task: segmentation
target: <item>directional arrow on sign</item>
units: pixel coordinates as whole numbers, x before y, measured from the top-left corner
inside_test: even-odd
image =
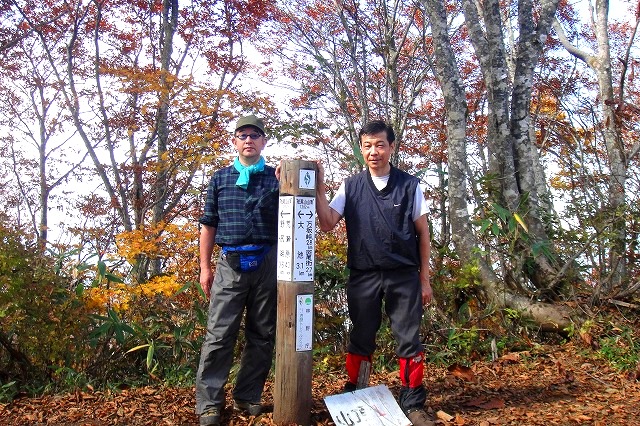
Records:
[[[313,217],[313,213],[312,211],[308,211],[308,213],[304,213],[301,209],[298,213],[298,218],[302,218],[303,215],[306,215],[308,219],[311,219]]]

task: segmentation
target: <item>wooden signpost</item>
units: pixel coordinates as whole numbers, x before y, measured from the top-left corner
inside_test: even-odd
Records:
[[[283,160],[281,164],[280,177],[280,195],[278,217],[278,301],[277,312],[274,405],[273,421],[279,425],[309,425],[312,405],[312,373],[314,262],[315,264],[315,208],[316,164],[310,161],[298,160]]]

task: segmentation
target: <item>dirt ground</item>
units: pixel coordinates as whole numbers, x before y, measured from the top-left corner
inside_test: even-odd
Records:
[[[439,425],[640,425],[640,371],[624,374],[614,371],[603,362],[585,356],[586,350],[572,344],[539,348],[534,354],[529,352],[511,353],[493,362],[477,362],[470,367],[454,366],[438,368],[428,365],[425,381],[429,394],[427,411]],[[195,400],[193,389],[173,388],[158,386],[124,390],[118,393],[91,391],[34,398],[18,398],[10,404],[0,405],[0,424],[5,425],[198,425],[194,411]],[[310,425],[334,425],[322,398],[339,393],[346,377],[340,375],[322,374],[314,376],[312,393],[314,401]],[[245,418],[229,410],[223,412],[223,425],[272,425],[273,401],[269,382],[263,400],[267,412],[257,417]],[[371,385],[385,384],[396,396],[399,388],[397,373],[374,374],[371,378]]]

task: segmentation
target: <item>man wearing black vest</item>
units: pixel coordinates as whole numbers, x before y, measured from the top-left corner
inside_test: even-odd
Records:
[[[382,121],[370,121],[359,133],[360,148],[368,169],[344,180],[330,204],[326,198],[323,167],[318,163],[317,213],[321,231],[331,231],[343,217],[347,232],[347,265],[350,271],[347,289],[349,315],[353,325],[347,350],[346,368],[349,379],[345,386],[345,391],[355,391],[361,361],[371,362],[376,345],[375,336],[381,324],[383,302],[396,340],[402,386],[398,402],[414,426],[422,426],[435,424],[425,414],[426,390],[423,384],[424,358],[419,332],[424,305],[430,303],[432,296],[429,273],[430,245],[426,203],[418,179],[394,167],[389,161],[394,148],[395,135],[393,129]]]

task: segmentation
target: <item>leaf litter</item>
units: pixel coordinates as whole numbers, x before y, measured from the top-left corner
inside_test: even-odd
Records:
[[[508,354],[494,361],[476,362],[469,366],[455,365],[443,368],[427,364],[425,382],[429,394],[427,411],[438,425],[451,426],[538,425],[640,425],[640,385],[637,372],[621,373],[608,366],[604,361],[584,356],[584,349],[572,343],[561,346],[550,346],[537,349],[535,355],[528,352]],[[118,392],[112,392],[89,389],[61,395],[49,395],[33,398],[21,397],[8,404],[0,404],[0,417],[3,425],[66,425],[89,426],[116,425],[198,425],[198,420],[194,411],[195,401],[194,388],[173,388],[158,386],[126,389]],[[313,377],[311,425],[334,425],[322,398],[341,392],[346,376],[341,372],[317,374]],[[228,409],[223,411],[222,424],[233,426],[250,425],[273,425],[273,411],[272,382],[268,382],[263,397],[266,412],[256,417],[243,416]],[[396,397],[400,388],[397,373],[373,373],[370,381],[371,385],[386,384]],[[233,404],[228,395],[227,408]]]

